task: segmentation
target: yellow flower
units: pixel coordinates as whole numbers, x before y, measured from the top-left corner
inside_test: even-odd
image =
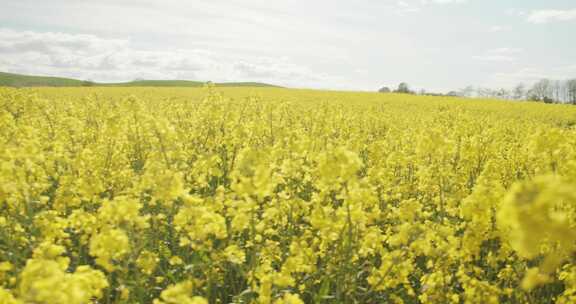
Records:
[[[304,303],[300,298],[298,295],[287,293],[285,293],[283,297],[274,301],[274,304],[304,304]]]
[[[107,224],[113,226],[119,226],[123,224],[132,225],[141,229],[149,227],[148,220],[148,216],[140,216],[140,210],[142,207],[141,203],[136,199],[129,198],[124,196],[118,196],[113,201],[105,200],[98,211],[98,218],[101,224]]]
[[[218,239],[224,239],[227,235],[227,229],[225,219],[222,215],[209,209],[208,207],[202,206],[189,206],[187,207],[182,207],[174,218],[174,223],[176,230],[181,232],[188,238],[180,245],[185,245],[187,241],[192,241],[192,247],[201,246],[211,237]]]
[[[130,242],[128,237],[124,231],[119,229],[108,229],[110,230],[105,230],[92,237],[90,241],[90,254],[96,258],[96,263],[98,264],[111,273],[115,269],[113,262],[120,259],[130,252]]]
[[[41,303],[49,304],[53,303],[72,304],[82,304],[86,303],[93,298],[101,298],[103,289],[109,285],[104,275],[100,271],[94,270],[87,266],[79,266],[74,273],[67,273],[66,268],[54,261],[38,259],[33,259],[28,261],[20,276],[19,294],[21,295],[24,302]]]
[[[208,302],[205,298],[197,296],[193,296],[189,295],[193,292],[193,283],[189,281],[185,281],[171,286],[161,292],[160,299],[154,299],[154,304],[208,304]]]
[[[541,273],[539,268],[534,267],[536,268],[531,268],[527,270],[525,275],[521,283],[521,287],[525,290],[531,290],[536,287],[547,283],[550,282],[550,278],[548,275]]]
[[[226,247],[224,251],[224,255],[226,259],[230,262],[234,264],[243,264],[245,261],[245,252],[237,245],[231,245],[227,247]]]
[[[23,302],[17,299],[8,291],[0,287],[0,303],[5,304],[23,304]]]
[[[182,259],[180,257],[176,256],[172,256],[169,260],[169,264],[174,266],[178,265],[182,265],[183,263]]]
[[[152,252],[146,250],[142,252],[141,252],[136,262],[137,265],[145,274],[150,275],[153,273],[159,260],[158,255]]]

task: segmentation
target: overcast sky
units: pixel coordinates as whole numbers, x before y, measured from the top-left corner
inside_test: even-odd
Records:
[[[31,0],[0,0],[0,71],[45,75],[54,75],[101,81],[127,81],[135,79],[178,79],[224,81],[259,81],[295,87],[359,90],[375,90],[384,85],[395,87],[400,81],[406,81],[414,87],[440,91],[462,88],[467,85],[498,87],[510,87],[519,82],[529,83],[544,77],[559,79],[576,77],[576,4],[574,0],[330,0],[299,1],[293,0]]]

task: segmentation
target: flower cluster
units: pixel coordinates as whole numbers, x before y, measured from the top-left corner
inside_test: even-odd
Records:
[[[570,106],[386,94],[309,91],[305,90],[229,88],[188,89],[134,88],[67,88],[15,89],[0,88],[0,303],[18,304],[149,303],[163,304],[248,303],[275,304],[334,303],[575,303],[576,295],[576,108]]]

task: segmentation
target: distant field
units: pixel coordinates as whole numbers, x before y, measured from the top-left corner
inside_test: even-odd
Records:
[[[161,88],[83,87],[79,88],[0,88],[0,299],[12,303],[272,303],[277,304],[334,303],[574,303],[574,290],[569,287],[576,274],[573,252],[576,239],[576,106],[390,94],[260,88]]]
[[[32,76],[0,72],[0,86],[19,87],[74,87],[89,86],[124,87],[202,87],[206,82],[182,80],[138,80],[129,82],[115,83],[102,83],[90,82],[73,79],[56,77]],[[228,83],[215,83],[216,86],[223,87],[279,87],[273,85],[255,82],[230,82]]]

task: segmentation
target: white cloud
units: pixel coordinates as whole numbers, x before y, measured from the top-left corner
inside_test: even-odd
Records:
[[[299,83],[313,83],[321,81],[325,76],[316,74],[307,67],[292,63],[288,58],[277,58],[259,57],[245,58],[213,53],[203,49],[178,49],[156,50],[136,49],[129,40],[104,38],[93,35],[71,34],[48,32],[17,31],[6,29],[0,29],[0,70],[25,73],[63,76],[100,81],[126,81],[138,78],[151,79],[178,79],[228,81],[262,81],[285,85],[293,85]]]
[[[395,4],[394,12],[398,15],[403,16],[408,14],[420,12],[422,8],[416,3],[405,1],[397,1]]]
[[[528,14],[526,18],[527,21],[534,24],[544,24],[556,21],[565,21],[576,20],[576,9],[564,10],[560,10],[551,9],[547,10],[539,10],[533,11]]]
[[[428,0],[427,2],[438,4],[448,4],[463,3],[467,2],[467,0]],[[424,2],[426,2],[425,0]]]
[[[488,86],[512,87],[520,83],[531,84],[545,78],[553,80],[561,80],[573,78],[576,72],[576,65],[569,65],[571,66],[549,67],[526,67],[511,71],[503,72],[499,72],[492,75],[489,81]]]
[[[394,9],[395,13],[402,16],[407,14],[421,12],[426,6],[435,5],[442,5],[457,4],[466,3],[468,0],[422,0],[418,1],[414,0],[399,0],[395,2]]]
[[[31,51],[57,54],[65,52],[81,55],[96,52],[108,52],[127,47],[128,40],[106,39],[100,39],[92,35],[81,35],[83,34],[74,35],[50,32],[40,33],[29,31],[16,31],[4,29],[0,29],[0,52],[5,53],[25,53]]]
[[[513,16],[525,16],[526,14],[527,13],[523,10],[515,8],[510,8],[505,11],[506,15]]]
[[[571,64],[573,65],[569,65],[561,66],[553,68],[553,72],[554,71],[562,73],[571,73],[571,75],[569,76],[576,77],[576,64]]]
[[[491,49],[486,51],[485,53],[481,55],[473,56],[473,59],[482,61],[495,62],[513,62],[517,60],[517,55],[523,52],[523,49],[515,48],[497,48]]]
[[[487,53],[492,54],[515,54],[522,53],[524,50],[520,48],[512,48],[504,47],[502,48],[498,48],[492,49],[487,51]]]
[[[493,80],[504,85],[513,85],[519,83],[531,83],[539,80],[543,78],[546,78],[550,75],[540,69],[532,68],[523,68],[510,72],[502,72],[496,73],[492,76]]]
[[[473,60],[474,59],[482,61],[495,62],[512,62],[516,60],[516,58],[511,56],[501,55],[480,55],[478,56],[473,56]]]
[[[511,29],[511,27],[507,26],[495,25],[491,27],[490,27],[488,31],[493,33],[500,32],[510,31]]]

